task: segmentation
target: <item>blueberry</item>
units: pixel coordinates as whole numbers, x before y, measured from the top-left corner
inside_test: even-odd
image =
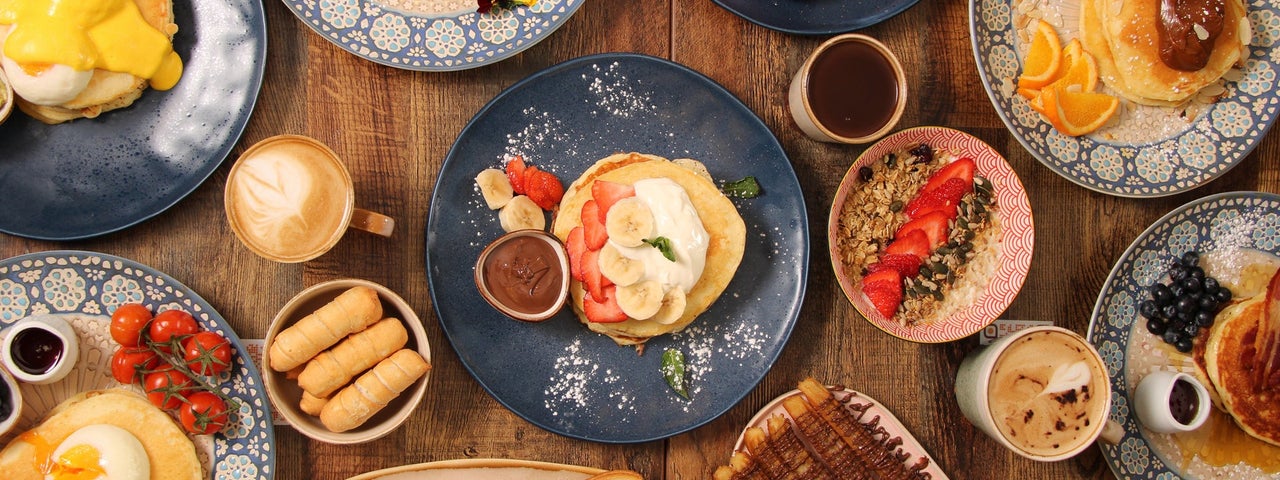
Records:
[[[1184,338],[1184,335],[1181,328],[1176,328],[1171,324],[1167,331],[1162,335],[1163,340],[1168,344],[1174,344],[1181,339]]]
[[[1179,311],[1175,305],[1165,305],[1167,306],[1161,307],[1160,311],[1166,318],[1173,319],[1177,318]]]
[[[1201,291],[1203,287],[1203,280],[1195,277],[1189,277],[1184,279],[1179,283],[1189,292],[1197,292]]]
[[[912,155],[920,158],[924,162],[931,162],[933,159],[933,149],[927,144],[923,143],[915,147],[908,151]]]
[[[1199,332],[1199,326],[1193,323],[1184,327],[1183,332],[1189,337],[1193,338],[1197,336]]]
[[[1155,318],[1159,313],[1159,309],[1152,300],[1145,300],[1140,303],[1138,311],[1142,317],[1150,319]]]
[[[1171,279],[1176,282],[1181,280],[1187,277],[1189,272],[1188,269],[1180,264],[1174,263],[1170,268],[1169,274]]]
[[[1178,321],[1184,324],[1190,323],[1194,323],[1197,313],[1196,311],[1187,311],[1185,312],[1179,312],[1177,316]]]
[[[859,178],[863,181],[870,181],[873,177],[873,170],[868,167],[864,166],[859,168],[858,172]]]
[[[1210,277],[1205,277],[1203,281],[1203,287],[1204,291],[1211,294],[1215,294],[1220,289],[1220,285],[1216,278]]]
[[[1190,353],[1193,347],[1193,343],[1191,339],[1187,337],[1179,337],[1173,344],[1177,350],[1183,353]]]
[[[1216,295],[1218,301],[1220,306],[1224,306],[1231,300],[1232,296],[1232,292],[1227,287],[1223,286],[1219,290]]]
[[[1188,251],[1182,255],[1181,260],[1182,265],[1189,267],[1194,267],[1198,266],[1199,260],[1199,254],[1194,251]]]
[[[1215,313],[1211,311],[1202,310],[1196,314],[1196,324],[1202,327],[1208,327],[1212,325],[1215,321]]]
[[[1168,286],[1161,283],[1154,283],[1149,289],[1149,291],[1155,304],[1162,307],[1168,305],[1173,301],[1174,295]]]
[[[1180,313],[1185,313],[1192,312],[1198,309],[1199,305],[1197,301],[1188,296],[1183,296],[1177,300],[1176,305],[1177,308]]]
[[[1173,296],[1175,300],[1184,296],[1188,293],[1186,289],[1181,282],[1176,282],[1169,286],[1169,289]]]
[[[1215,296],[1209,295],[1204,295],[1199,300],[1199,308],[1201,312],[1216,312],[1219,304]]]
[[[1188,277],[1195,278],[1199,280],[1203,280],[1205,278],[1205,274],[1203,270],[1199,267],[1189,267]]]
[[[1157,319],[1152,319],[1147,322],[1146,326],[1148,331],[1154,335],[1163,335],[1167,330],[1168,325],[1164,322]]]

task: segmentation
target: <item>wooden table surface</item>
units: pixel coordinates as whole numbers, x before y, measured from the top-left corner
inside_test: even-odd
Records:
[[[395,433],[366,445],[336,446],[312,441],[287,427],[276,428],[277,478],[341,478],[371,470],[437,460],[494,457],[537,460],[636,470],[649,479],[705,478],[728,459],[736,437],[759,408],[807,376],[856,388],[883,402],[908,428],[952,478],[1111,478],[1097,448],[1059,463],[1035,463],[1003,449],[963,419],[951,392],[958,363],[977,346],[976,337],[939,345],[920,345],[892,338],[863,320],[840,293],[828,261],[825,222],[837,183],[863,147],[817,143],[802,135],[787,113],[786,90],[790,77],[822,37],[791,36],[756,26],[705,0],[591,1],[549,38],[513,58],[477,69],[448,73],[407,72],[359,59],[313,33],[278,1],[266,0],[269,48],[265,82],[248,128],[229,160],[194,193],[158,217],[119,233],[84,241],[50,242],[0,235],[0,257],[54,249],[83,249],[127,257],[172,275],[209,301],[244,338],[262,338],[272,315],[300,289],[320,281],[348,277],[369,279],[399,292],[421,315],[433,348],[434,368],[426,397],[415,414]],[[774,368],[738,405],[705,426],[665,440],[633,445],[608,445],[575,440],[544,431],[504,409],[469,375],[443,335],[432,307],[424,266],[425,222],[436,175],[458,132],[487,101],[520,79],[560,62],[591,53],[640,52],[679,62],[719,82],[760,116],[783,144],[804,189],[811,229],[810,276],[800,319]],[[1126,199],[1091,192],[1049,171],[1020,146],[1003,126],[980,84],[969,39],[967,1],[923,1],[894,18],[864,30],[898,52],[909,78],[910,98],[899,127],[939,125],[965,130],[1003,152],[1025,184],[1034,211],[1036,239],[1034,262],[1022,292],[1003,318],[1044,319],[1083,333],[1100,288],[1114,262],[1137,235],[1160,216],[1191,200],[1218,192],[1244,190],[1280,191],[1280,142],[1272,134],[1245,161],[1220,178],[1190,192],[1160,199]],[[361,206],[394,216],[399,223],[391,239],[351,232],[328,254],[302,264],[280,264],[261,259],[236,242],[223,215],[222,193],[232,161],[251,143],[281,133],[307,134],[331,146],[349,164]]]

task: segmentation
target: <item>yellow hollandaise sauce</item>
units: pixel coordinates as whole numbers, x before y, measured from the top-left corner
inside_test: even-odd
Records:
[[[88,71],[96,68],[116,72],[127,73],[149,80],[150,86],[158,90],[168,90],[176,84],[182,75],[183,63],[174,50],[168,36],[148,23],[133,0],[0,0],[0,25],[12,26],[3,47],[3,53],[33,75],[55,64],[61,64],[80,71]]]

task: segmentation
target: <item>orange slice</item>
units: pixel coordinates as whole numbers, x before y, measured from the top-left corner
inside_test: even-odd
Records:
[[[1035,89],[1044,87],[1056,79],[1062,64],[1063,54],[1059,38],[1053,27],[1043,20],[1038,20],[1028,53],[1023,63],[1023,71],[1018,80],[1018,87]]]
[[[1093,92],[1097,88],[1098,74],[1097,65],[1093,56],[1083,49],[1078,39],[1072,39],[1063,51],[1064,71],[1060,77],[1053,81],[1050,85],[1056,85],[1062,88],[1072,85],[1080,85],[1083,92]]]
[[[1085,135],[1096,130],[1106,123],[1118,110],[1119,102],[1116,97],[1101,93],[1078,91],[1075,86],[1062,87],[1051,85],[1041,90],[1041,97],[1044,108],[1043,114],[1057,130],[1065,134],[1073,136]]]

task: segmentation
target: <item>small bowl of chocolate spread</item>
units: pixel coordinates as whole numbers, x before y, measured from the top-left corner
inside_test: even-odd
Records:
[[[474,277],[478,289],[486,301],[504,314],[518,320],[530,322],[539,322],[554,316],[566,303],[570,278],[568,257],[564,246],[557,238],[542,230],[519,230],[504,235],[487,246],[480,255],[476,263]]]

